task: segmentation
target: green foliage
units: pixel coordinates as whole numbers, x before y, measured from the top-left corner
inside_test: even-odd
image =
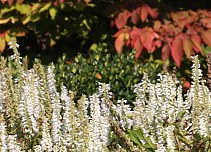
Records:
[[[63,53],[59,52],[68,52],[72,55],[77,54],[73,51],[87,51],[93,43],[98,43],[104,33],[109,34],[109,30],[106,32],[106,29],[110,29],[108,20],[106,15],[101,12],[103,12],[101,8],[103,5],[108,6],[107,2],[103,2],[94,4],[94,3],[84,0],[86,1],[39,1],[41,2],[33,1],[26,1],[16,2],[12,1],[8,4],[6,3],[0,5],[0,52],[4,51],[6,47],[6,43],[10,41],[12,37],[17,38],[19,43],[21,43],[21,48],[25,51],[24,54],[28,54],[36,57],[39,53],[43,55],[42,51],[46,50],[49,52],[47,56],[51,55],[51,58],[55,57],[56,58]]]
[[[90,95],[97,90],[96,89],[99,82],[111,84],[111,89],[115,94],[115,98],[118,99],[125,98],[130,101],[134,100],[135,97],[131,87],[142,80],[143,73],[149,73],[152,80],[156,80],[158,72],[162,72],[163,66],[163,62],[159,60],[155,60],[151,59],[145,64],[141,62],[136,61],[134,55],[135,51],[129,53],[129,52],[122,54],[122,55],[106,53],[105,51],[98,51],[91,53],[89,57],[85,57],[81,54],[79,54],[72,60],[68,61],[65,55],[59,59],[58,64],[56,64],[56,79],[59,86],[63,81],[67,88],[77,92],[78,95],[86,94]],[[98,46],[96,50],[100,50],[102,46]]]

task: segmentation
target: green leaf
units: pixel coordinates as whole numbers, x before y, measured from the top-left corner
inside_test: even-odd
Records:
[[[49,10],[50,15],[52,20],[55,20],[56,15],[58,11],[55,7],[51,7]]]
[[[51,2],[50,2],[46,4],[39,10],[39,14],[40,13],[44,11],[48,10],[51,5]]]
[[[136,130],[128,130],[128,131],[130,135],[129,137],[130,137],[132,141],[136,143],[137,145],[145,147],[147,149],[156,149],[155,145],[154,145],[150,139],[145,136],[142,129],[138,129]],[[147,141],[146,142],[146,144],[142,145],[141,140]]]
[[[129,136],[131,140],[137,144],[137,145],[142,146],[142,145],[140,141],[144,139],[141,132],[139,131],[141,130],[128,130],[130,136]]]
[[[20,12],[20,14],[27,14],[27,16],[30,12],[30,6],[25,4],[16,4],[16,10]]]
[[[24,25],[31,21],[31,16],[28,16],[24,18],[22,22]]]

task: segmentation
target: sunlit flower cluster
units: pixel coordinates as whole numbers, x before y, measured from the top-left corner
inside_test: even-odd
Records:
[[[5,67],[6,61],[2,60],[0,72],[0,151],[4,152],[8,151],[15,152],[23,151],[34,152],[65,152],[74,151],[97,152],[107,152],[111,146],[115,147],[113,151],[150,151],[163,152],[186,151],[194,151],[194,148],[203,144],[203,148],[208,151],[210,147],[211,121],[211,95],[202,78],[202,74],[197,56],[193,57],[192,76],[193,81],[190,90],[183,97],[182,88],[173,76],[167,72],[164,74],[159,74],[156,83],[151,83],[146,73],[144,75],[142,81],[134,86],[134,90],[136,97],[134,102],[130,103],[126,100],[113,100],[114,96],[111,91],[112,84],[99,83],[98,91],[90,96],[83,95],[79,98],[75,96],[75,92],[70,91],[62,84],[59,92],[55,82],[55,73],[53,64],[45,68],[39,63],[35,64],[32,69],[28,70],[23,67],[20,59],[17,54],[14,61],[18,62],[17,63],[18,74],[14,75],[12,69]],[[15,41],[8,44],[12,49],[19,48]],[[111,139],[117,140],[115,144]]]

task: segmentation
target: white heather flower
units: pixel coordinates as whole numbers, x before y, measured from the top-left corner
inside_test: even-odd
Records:
[[[208,125],[209,121],[209,117],[206,117],[206,114],[201,114],[199,117],[199,129],[198,127],[199,132],[202,137],[208,137],[209,135],[209,123]]]
[[[55,143],[59,143],[61,139],[61,124],[62,126],[61,120],[61,116],[60,114],[61,110],[61,106],[62,108],[59,98],[59,94],[56,90],[56,86],[54,76],[55,78],[54,69],[55,68],[53,64],[47,68],[47,83],[49,91],[52,107],[53,110],[52,115],[52,132],[53,142]]]
[[[0,125],[0,136],[1,146],[1,150],[0,151],[2,152],[6,152],[7,150],[7,145],[6,141],[7,137],[6,128],[4,127],[6,127],[4,122],[1,122]]]
[[[193,61],[192,72],[192,79],[193,79],[191,87],[189,92],[187,96],[187,101],[188,99],[191,103],[191,114],[192,126],[193,133],[194,133],[198,132],[200,135],[205,137],[209,135],[210,125],[209,119],[210,107],[210,94],[208,88],[204,85],[205,81],[203,80],[202,79],[202,71],[200,68],[199,59],[198,61],[198,56],[194,56],[196,57],[192,57]]]
[[[89,138],[90,139],[89,142],[88,151],[91,152],[95,152],[102,151],[103,147],[107,145],[109,142],[109,136],[110,130],[111,130],[109,121],[110,113],[108,108],[107,107],[106,102],[104,96],[103,96],[100,101],[100,95],[106,94],[108,95],[109,88],[106,88],[109,86],[107,85],[102,84],[102,85],[99,90],[101,91],[99,95],[95,94],[91,96],[90,97],[90,114],[89,133],[90,133]]]
[[[130,128],[131,128],[132,123],[133,125],[133,120],[131,118],[134,114],[133,110],[132,112],[130,106],[131,105],[127,104],[127,101],[125,100],[118,100],[117,103],[117,105],[112,105],[112,107],[115,111],[119,117],[120,121],[120,124],[123,129]]]
[[[18,135],[8,135],[7,140],[7,147],[9,148],[7,148],[9,152],[21,152],[21,148],[19,144],[18,144],[16,140],[17,136]]]
[[[101,108],[101,129],[103,130],[100,130],[101,136],[102,145],[104,146],[109,144],[109,134],[111,131],[111,126],[109,121],[110,117],[110,111],[107,106],[105,102],[105,100],[101,99],[101,106],[100,104]]]
[[[66,146],[61,145],[57,144],[56,143],[53,147],[53,152],[67,152],[68,151],[66,147]]]
[[[42,129],[42,138],[40,144],[43,152],[44,151],[51,152],[52,150],[53,145],[52,140],[50,135],[49,124],[47,119],[46,116],[43,120]]]
[[[72,104],[71,106],[72,103],[73,105],[74,106],[74,103],[70,97],[68,96],[68,92],[65,86],[62,86],[61,92],[61,96],[60,97],[63,102],[64,100],[63,107],[64,112],[62,120],[63,123],[62,130],[65,141],[65,145],[69,145],[70,146],[73,136],[72,138],[70,134],[69,134],[72,130],[73,121],[72,123],[71,120],[71,113],[74,112],[74,108],[72,109],[71,108]]]
[[[24,72],[23,73],[23,84],[22,88],[23,92],[21,94],[21,99],[19,103],[19,114],[20,114],[23,127],[25,130],[23,131],[29,135],[29,136],[33,136],[33,131],[36,132],[38,132],[37,121],[36,119],[38,119],[40,110],[38,108],[40,104],[39,104],[38,86],[38,81],[37,83],[34,77],[34,72],[33,70],[29,70]]]
[[[8,41],[9,49],[19,48],[20,45],[13,40],[9,42]]]
[[[101,142],[100,139],[100,129],[101,129],[100,125],[101,121],[99,120],[101,120],[100,105],[99,106],[100,102],[99,97],[97,94],[93,94],[95,95],[90,96],[90,120],[89,131],[90,135],[89,136],[90,140],[89,143],[89,147],[88,151],[92,152],[96,152],[101,150],[102,148]]]
[[[101,100],[100,104],[101,112],[100,110],[101,114],[100,120],[101,122],[101,135],[102,147],[104,147],[108,145],[109,143],[109,135],[111,131],[111,127],[109,119],[110,119],[110,111],[107,104],[108,104],[109,101],[106,100],[110,100],[112,96],[112,93],[110,91],[110,86],[109,84],[99,83],[99,89],[98,87],[99,92],[99,96],[101,96]]]
[[[43,152],[41,146],[39,145],[37,145],[33,147],[34,152]]]
[[[169,152],[174,152],[175,150],[175,142],[174,135],[173,130],[174,132],[174,127],[175,126],[172,125],[168,126],[166,129],[165,127],[166,133],[166,138],[167,144],[167,148]]]
[[[103,93],[107,93],[108,97],[111,98],[112,94],[113,93],[108,91],[110,91],[110,84],[101,83],[97,83],[99,84],[98,90],[99,94],[99,96],[103,95]]]

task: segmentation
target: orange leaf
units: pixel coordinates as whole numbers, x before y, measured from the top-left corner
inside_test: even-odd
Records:
[[[140,17],[142,22],[144,22],[146,19],[148,15],[148,11],[146,7],[146,5],[144,5],[141,10]]]
[[[162,60],[165,61],[170,57],[170,52],[171,54],[170,47],[167,45],[169,44],[165,44],[162,49]]]
[[[118,14],[117,18],[115,19],[115,23],[118,29],[120,29],[126,25],[128,19],[131,15],[129,11],[125,10],[123,12]]]
[[[202,52],[201,41],[201,37],[199,35],[195,35],[191,37],[191,40],[193,44],[193,47],[196,53],[200,52],[201,54]]]
[[[6,44],[5,39],[4,39],[0,37],[0,52],[3,52],[5,48]]]
[[[102,75],[100,73],[96,73],[98,74],[95,74],[95,77],[98,79],[102,79]]]
[[[205,44],[208,44],[206,45],[211,46],[211,31],[203,31],[201,34],[201,36]]]
[[[183,48],[185,53],[188,59],[189,58],[190,60],[191,56],[192,54],[193,56],[193,44],[191,40],[189,39],[184,39],[183,42]]]
[[[172,43],[171,50],[171,54],[173,59],[178,67],[182,66],[181,65],[182,60],[184,53],[183,48],[183,44],[181,39],[177,37],[176,36]]]
[[[22,37],[26,35],[27,34],[23,31],[19,32],[17,32],[16,35],[18,37]]]
[[[120,34],[116,39],[115,42],[115,48],[117,52],[117,53],[121,53],[124,45],[125,45],[125,33]]]

